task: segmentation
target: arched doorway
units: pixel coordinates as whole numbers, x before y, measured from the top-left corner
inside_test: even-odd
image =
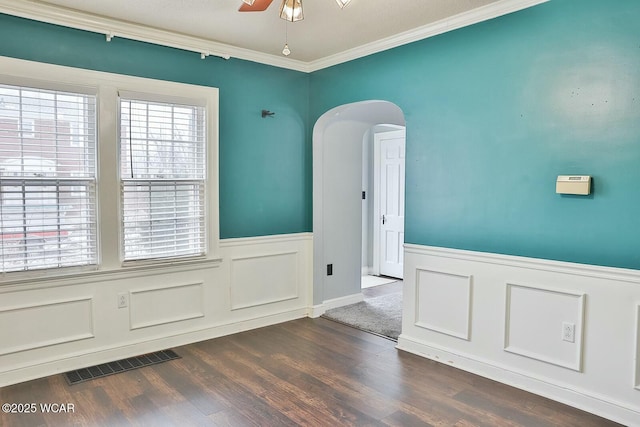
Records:
[[[362,185],[363,139],[377,125],[405,126],[404,114],[398,106],[388,101],[372,100],[343,105],[329,110],[318,119],[313,130],[313,218],[314,246],[313,307],[331,308],[326,301],[336,302],[334,306],[350,304],[361,299],[360,279],[362,271]]]

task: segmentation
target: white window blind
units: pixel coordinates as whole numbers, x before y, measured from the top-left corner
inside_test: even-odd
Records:
[[[144,260],[203,255],[205,251],[205,191],[206,165],[205,108],[201,106],[159,102],[136,99],[120,98],[120,154],[124,260]]]
[[[0,84],[0,269],[5,272],[97,264],[96,198],[96,97],[91,95]]]

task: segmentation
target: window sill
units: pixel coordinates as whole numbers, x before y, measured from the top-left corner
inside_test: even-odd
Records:
[[[38,288],[56,287],[63,285],[76,285],[80,284],[138,277],[142,276],[162,274],[203,269],[217,268],[222,264],[222,258],[190,258],[184,260],[174,259],[163,262],[135,262],[119,268],[105,269],[86,267],[76,268],[64,272],[48,270],[29,272],[6,273],[0,276],[0,293],[6,289],[10,290],[14,288],[24,289],[25,284]]]

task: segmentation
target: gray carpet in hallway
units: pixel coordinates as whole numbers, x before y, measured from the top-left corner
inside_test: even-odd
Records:
[[[351,326],[389,338],[396,341],[401,331],[402,313],[402,292],[400,291],[365,299],[364,301],[354,304],[329,310],[323,314],[323,317]]]

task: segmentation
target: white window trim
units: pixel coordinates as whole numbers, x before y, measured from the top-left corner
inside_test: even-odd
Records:
[[[0,56],[0,82],[13,85],[44,87],[55,90],[63,90],[84,93],[93,93],[97,94],[98,138],[97,166],[98,174],[97,196],[98,240],[98,267],[74,267],[4,273],[0,274],[0,284],[16,283],[29,279],[47,279],[95,272],[130,271],[139,268],[149,269],[150,262],[122,262],[120,227],[122,223],[119,191],[118,118],[118,92],[156,94],[164,99],[187,99],[206,107],[207,138],[206,209],[206,255],[184,259],[160,260],[150,263],[160,268],[196,262],[206,264],[219,263],[219,193],[218,132],[219,92],[217,88],[143,78],[15,59]]]

